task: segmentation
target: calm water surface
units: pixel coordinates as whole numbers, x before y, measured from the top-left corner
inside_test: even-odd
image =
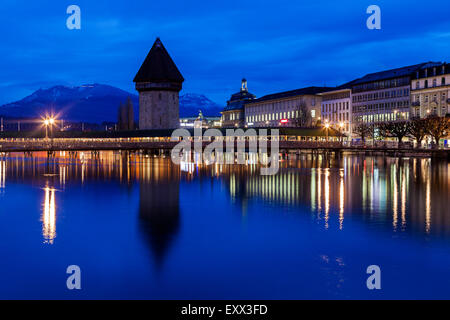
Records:
[[[377,158],[349,155],[339,159],[325,159],[320,156],[303,155],[298,159],[281,162],[281,169],[276,176],[260,176],[258,166],[173,165],[170,159],[104,152],[97,156],[82,152],[73,158],[63,152],[48,160],[44,153],[26,157],[21,153],[0,157],[0,298],[70,298],[232,299],[373,298],[450,298],[450,163],[419,159]],[[66,268],[74,263],[82,269],[82,291],[66,290]],[[366,268],[371,264],[380,265],[382,290],[374,292],[366,288]]]

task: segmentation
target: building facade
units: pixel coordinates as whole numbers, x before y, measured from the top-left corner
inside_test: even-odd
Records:
[[[241,84],[241,88],[239,92],[232,95],[229,101],[227,101],[227,105],[222,112],[221,120],[222,124],[222,127],[226,128],[245,127],[245,113],[244,108],[245,104],[255,99],[257,97],[248,91],[247,83],[247,79],[242,79]]]
[[[450,113],[450,64],[443,62],[445,63],[428,63],[420,69],[412,80],[411,87],[412,100],[411,105],[411,117],[418,118],[424,118],[428,116],[438,116],[443,117]]]
[[[174,129],[179,127],[179,92],[182,88],[182,84],[184,79],[159,38],[157,38],[145,60],[134,79],[136,89],[139,93],[139,129]]]
[[[204,117],[202,112],[200,109],[197,117],[188,117],[180,118],[180,127],[183,128],[207,128],[205,129],[212,128],[220,128],[221,126],[221,118],[219,117]]]
[[[321,113],[322,123],[327,123],[335,129],[345,134],[350,138],[352,134],[352,94],[351,90],[348,86],[344,85],[333,90],[319,94],[322,96],[321,109]]]
[[[365,76],[352,82],[352,121],[354,126],[360,123],[373,123],[391,121],[408,120],[410,116],[410,106],[411,80],[414,75],[425,63],[416,65],[374,73]]]
[[[247,127],[275,127],[279,126],[298,127],[303,127],[316,126],[319,122],[321,118],[321,104],[322,98],[319,94],[332,88],[322,87],[308,87],[300,89],[273,94],[270,94],[254,100],[245,104],[245,123]]]

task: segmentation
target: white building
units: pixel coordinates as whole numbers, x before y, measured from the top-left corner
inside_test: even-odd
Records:
[[[449,98],[450,94],[450,64],[446,63],[429,63],[416,72],[416,76],[411,81],[411,97],[412,101],[411,106],[411,117],[418,117],[423,118],[431,115],[443,117],[450,112],[450,102]]]
[[[328,91],[320,94],[322,96],[321,107],[322,123],[328,123],[332,127],[350,137],[352,134],[352,94],[351,89],[344,84],[343,86],[339,87],[332,91]]]
[[[257,99],[245,103],[245,122],[247,127],[275,127],[279,126],[298,127],[308,127],[317,125],[321,115],[321,102],[322,98],[319,93],[332,89],[321,87],[308,87],[295,90],[267,95]]]

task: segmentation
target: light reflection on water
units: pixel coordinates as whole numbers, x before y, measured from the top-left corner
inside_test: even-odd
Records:
[[[42,231],[45,242],[46,243],[52,244],[56,236],[56,217],[55,194],[55,189],[50,188],[45,186],[44,191],[45,193],[44,200],[42,220],[43,226]]]
[[[76,154],[61,152],[52,159],[36,152],[31,158],[17,153],[0,159],[0,187],[4,210],[14,211],[14,202],[19,191],[30,187],[39,189],[41,198],[39,211],[42,231],[39,239],[30,232],[31,242],[44,242],[47,248],[60,244],[67,247],[68,235],[74,236],[69,229],[78,227],[77,236],[83,236],[87,221],[97,235],[83,245],[94,246],[98,239],[107,239],[113,235],[120,236],[125,224],[138,220],[137,232],[150,251],[155,267],[161,271],[171,260],[170,252],[182,258],[180,251],[191,249],[192,238],[186,238],[182,235],[191,231],[200,243],[214,243],[219,254],[221,249],[229,253],[231,249],[225,248],[220,239],[202,238],[202,233],[212,227],[210,218],[220,211],[222,219],[230,219],[230,211],[237,212],[246,219],[222,221],[221,231],[236,230],[236,223],[246,224],[250,221],[266,221],[264,215],[268,214],[281,223],[289,223],[286,214],[298,215],[300,219],[307,218],[302,227],[308,232],[319,228],[317,235],[332,242],[339,238],[334,232],[345,235],[356,230],[375,230],[388,236],[370,235],[385,240],[403,234],[414,239],[447,243],[450,233],[450,212],[448,208],[448,199],[450,195],[450,163],[428,159],[405,159],[348,155],[338,158],[327,158],[320,155],[305,154],[293,159],[281,161],[279,174],[272,176],[261,176],[257,165],[203,165],[184,161],[178,166],[172,164],[169,157],[156,157],[148,155],[112,152],[91,153],[82,151]],[[359,259],[341,252],[334,255],[323,251],[314,253],[320,264],[319,270],[337,275],[335,288],[344,288],[345,268]],[[110,210],[104,213],[100,199],[96,202],[92,189],[101,195],[110,192],[116,196],[105,196],[112,207],[128,213],[120,217],[121,223],[109,224],[107,216],[114,220],[119,214]],[[276,224],[267,224],[266,228],[283,238],[285,231],[276,229]],[[78,203],[67,205],[79,193],[84,196],[78,200],[85,210],[78,209]],[[300,249],[293,240],[289,253],[278,258],[283,259]],[[85,218],[74,225],[69,223],[78,213]],[[130,241],[129,246],[141,254],[138,243]],[[198,206],[207,209],[198,213],[191,212]],[[273,239],[282,249],[287,243]],[[302,235],[287,232],[293,239]],[[131,200],[135,189],[138,201]],[[129,213],[136,206],[137,216]],[[249,231],[249,238],[260,236]],[[183,267],[189,269],[189,263],[196,263],[190,260]],[[89,195],[82,190],[89,185]],[[81,203],[85,198],[90,200],[87,204]],[[61,212],[65,212],[64,219],[60,220]],[[297,297],[291,291],[288,297]],[[117,201],[124,196],[122,205]],[[14,212],[21,216],[25,212]],[[2,219],[10,219],[3,214]]]
[[[256,165],[239,166],[227,165],[203,165],[191,162],[182,162],[180,166],[171,165],[169,158],[162,158],[144,155],[112,152],[103,152],[99,154],[80,152],[74,156],[62,151],[53,158],[48,159],[42,154],[36,153],[32,159],[19,154],[0,159],[0,187],[3,191],[7,186],[7,180],[28,180],[33,183],[42,183],[45,192],[43,220],[44,224],[43,230],[44,236],[51,243],[54,237],[55,203],[55,188],[64,189],[67,181],[84,184],[86,180],[118,180],[122,183],[130,184],[137,183],[141,185],[166,183],[178,185],[179,180],[191,181],[206,176],[219,177],[229,185],[228,192],[233,199],[244,198],[258,200],[275,205],[295,206],[301,204],[308,205],[318,220],[322,222],[325,229],[329,228],[330,215],[336,210],[338,216],[338,228],[342,230],[346,214],[359,206],[364,216],[375,223],[386,222],[391,218],[393,231],[406,231],[409,227],[427,234],[433,231],[447,234],[450,229],[450,220],[447,204],[449,193],[449,164],[445,162],[436,162],[433,166],[430,159],[397,159],[345,156],[341,159],[326,159],[321,156],[303,155],[300,159],[283,161],[279,174],[272,176],[261,176]]]

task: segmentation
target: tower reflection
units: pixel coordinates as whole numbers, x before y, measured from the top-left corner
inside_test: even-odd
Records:
[[[363,223],[386,227],[396,232],[414,232],[428,234],[450,234],[450,217],[448,206],[450,195],[450,164],[446,161],[440,161],[422,158],[401,159],[393,157],[377,157],[361,155],[347,155],[325,158],[321,155],[302,154],[293,159],[284,159],[280,163],[280,171],[274,176],[261,176],[257,165],[249,161],[248,165],[197,164],[187,160],[178,166],[173,164],[169,157],[151,156],[142,153],[104,152],[97,153],[83,152],[67,153],[61,152],[53,155],[50,159],[43,153],[2,155],[0,159],[0,193],[7,192],[9,184],[17,182],[28,185],[45,186],[41,214],[43,237],[47,243],[53,243],[56,236],[56,206],[55,189],[68,193],[74,185],[85,184],[93,181],[124,184],[131,193],[135,185],[139,186],[139,226],[156,257],[160,260],[165,256],[180,227],[180,180],[183,184],[200,183],[204,178],[222,181],[232,204],[239,207],[243,217],[251,210],[251,206],[258,202],[308,215],[323,228],[344,230],[349,221],[357,220]]]
[[[156,264],[161,265],[170,246],[179,229],[180,221],[179,188],[180,190],[180,166],[173,166],[168,160],[157,158],[144,158],[140,164],[141,180],[140,178],[139,222],[141,231],[150,244],[154,255]]]

